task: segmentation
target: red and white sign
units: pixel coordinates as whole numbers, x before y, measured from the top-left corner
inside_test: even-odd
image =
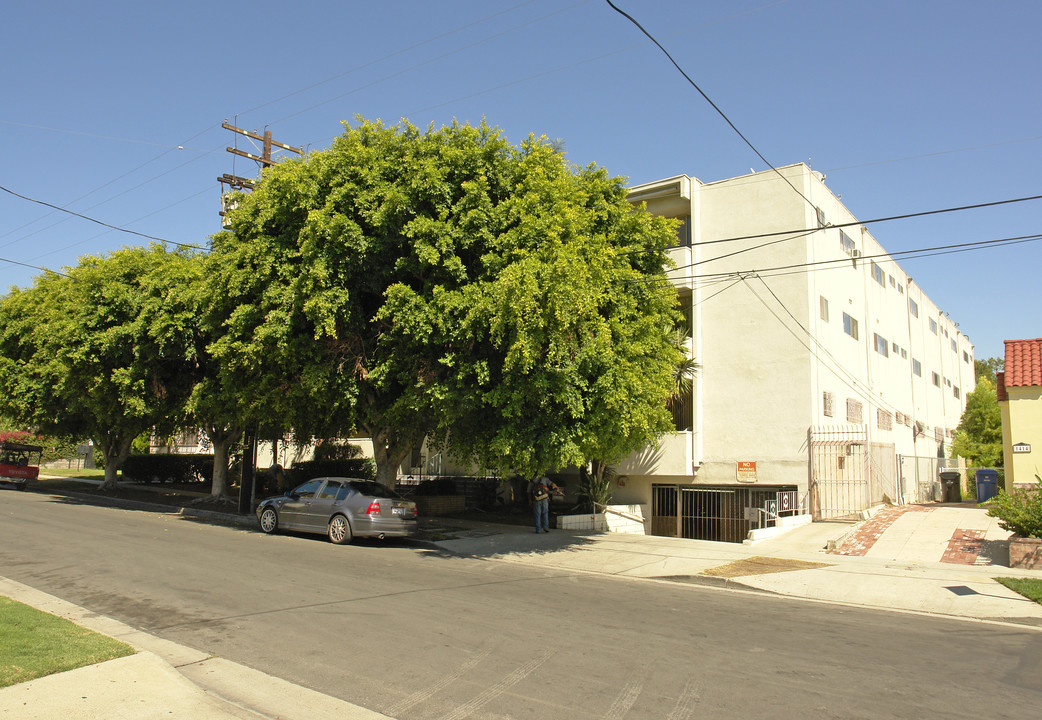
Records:
[[[737,481],[745,483],[753,483],[757,482],[757,470],[755,461],[737,461]]]

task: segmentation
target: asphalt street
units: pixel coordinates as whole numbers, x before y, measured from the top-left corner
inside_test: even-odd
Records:
[[[596,576],[451,555],[407,542],[359,542],[344,548],[307,536],[270,536],[154,512],[100,507],[36,493],[1,493],[0,574],[157,635],[397,718],[691,718],[704,716],[1021,718],[1034,716],[1042,701],[1042,635],[1034,630],[800,601],[775,596],[648,580]]]

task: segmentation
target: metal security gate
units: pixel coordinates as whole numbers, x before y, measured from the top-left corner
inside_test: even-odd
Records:
[[[773,525],[780,514],[791,514],[799,511],[795,487],[694,487],[671,485],[653,485],[652,520],[652,535],[727,542],[743,542],[751,529]]]
[[[857,427],[812,429],[809,434],[811,476],[810,483],[811,513],[815,521],[856,517],[859,512],[879,503],[888,502],[898,504],[903,501],[898,484],[897,459],[893,444],[868,443],[866,429]]]

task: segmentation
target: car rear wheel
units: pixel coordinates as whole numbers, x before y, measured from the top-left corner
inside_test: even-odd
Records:
[[[260,517],[260,526],[263,532],[270,534],[275,533],[278,528],[278,516],[275,509],[270,507],[263,510]]]
[[[336,515],[329,521],[328,530],[328,536],[330,541],[335,544],[341,545],[350,543],[354,537],[349,522],[345,516],[341,515]]]

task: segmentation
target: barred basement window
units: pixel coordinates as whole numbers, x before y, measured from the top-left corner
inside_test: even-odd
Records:
[[[892,417],[891,413],[882,409],[877,409],[877,428],[884,430],[892,430]]]
[[[895,419],[897,424],[904,424],[904,414],[898,411],[895,414]]]
[[[861,423],[863,418],[863,405],[861,402],[847,398],[847,422],[854,423]]]
[[[823,394],[823,414],[828,417],[833,417],[833,394],[826,390]]]

